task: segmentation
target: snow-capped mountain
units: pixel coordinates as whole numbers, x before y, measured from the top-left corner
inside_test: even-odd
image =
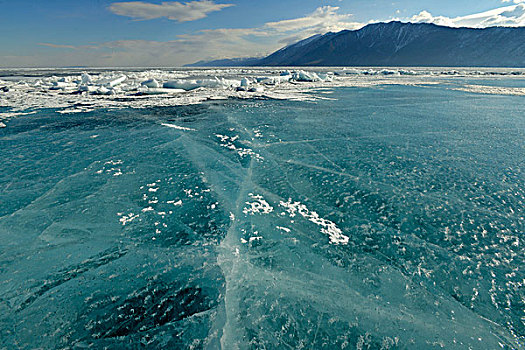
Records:
[[[329,33],[312,37],[279,50],[263,59],[247,64],[254,66],[443,66],[518,67],[525,67],[525,27],[494,27],[482,29],[466,28],[454,28],[424,23],[411,23],[392,22],[371,24],[354,31],[346,30],[336,33]]]
[[[305,45],[294,45],[276,52],[257,63],[266,66],[407,66],[498,66],[525,67],[525,28],[494,27],[485,29],[453,28],[421,23],[421,24],[392,22],[371,24],[359,30],[325,34],[316,38]]]

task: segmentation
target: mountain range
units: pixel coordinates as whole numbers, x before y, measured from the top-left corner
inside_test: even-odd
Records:
[[[477,67],[525,67],[525,27],[493,27],[480,29],[468,28],[454,28],[424,23],[404,23],[395,22],[370,24],[358,30],[345,30],[335,33],[331,32],[323,35],[316,35],[283,48],[266,57],[200,62],[189,66],[360,66],[380,66]]]

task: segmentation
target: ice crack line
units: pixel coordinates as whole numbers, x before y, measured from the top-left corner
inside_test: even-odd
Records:
[[[239,253],[239,240],[235,233],[237,232],[237,221],[236,217],[240,217],[243,206],[243,200],[252,185],[252,177],[254,158],[251,158],[244,178],[237,197],[234,207],[235,214],[232,213],[231,217],[232,223],[220,245],[220,252],[218,258],[218,264],[222,271],[225,279],[225,290],[224,294],[225,316],[220,343],[222,349],[230,349],[238,347],[238,342],[235,338],[235,334],[240,332],[241,326],[236,323],[236,313],[238,312],[239,306],[237,291],[242,279],[246,278],[246,271],[243,275],[242,269],[246,269],[246,265]],[[264,204],[259,203],[254,206],[257,207],[265,208]],[[240,339],[243,338],[241,334]]]

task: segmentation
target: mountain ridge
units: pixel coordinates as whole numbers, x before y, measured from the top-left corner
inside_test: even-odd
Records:
[[[444,66],[457,67],[525,67],[525,27],[457,28],[448,27],[425,23],[406,23],[394,21],[370,24],[358,30],[345,30],[338,32],[330,32],[323,35],[316,35],[280,49],[266,57],[259,59],[251,59],[248,64],[242,64],[238,66],[394,66],[405,67],[409,66],[434,67]]]

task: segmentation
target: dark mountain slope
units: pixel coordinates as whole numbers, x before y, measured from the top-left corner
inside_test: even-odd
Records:
[[[282,49],[259,61],[256,65],[269,66],[492,66],[525,67],[525,27],[515,28],[497,27],[481,29],[444,27],[431,24],[420,24],[391,22],[371,24],[359,30],[330,33],[312,38],[305,44],[298,43]]]

